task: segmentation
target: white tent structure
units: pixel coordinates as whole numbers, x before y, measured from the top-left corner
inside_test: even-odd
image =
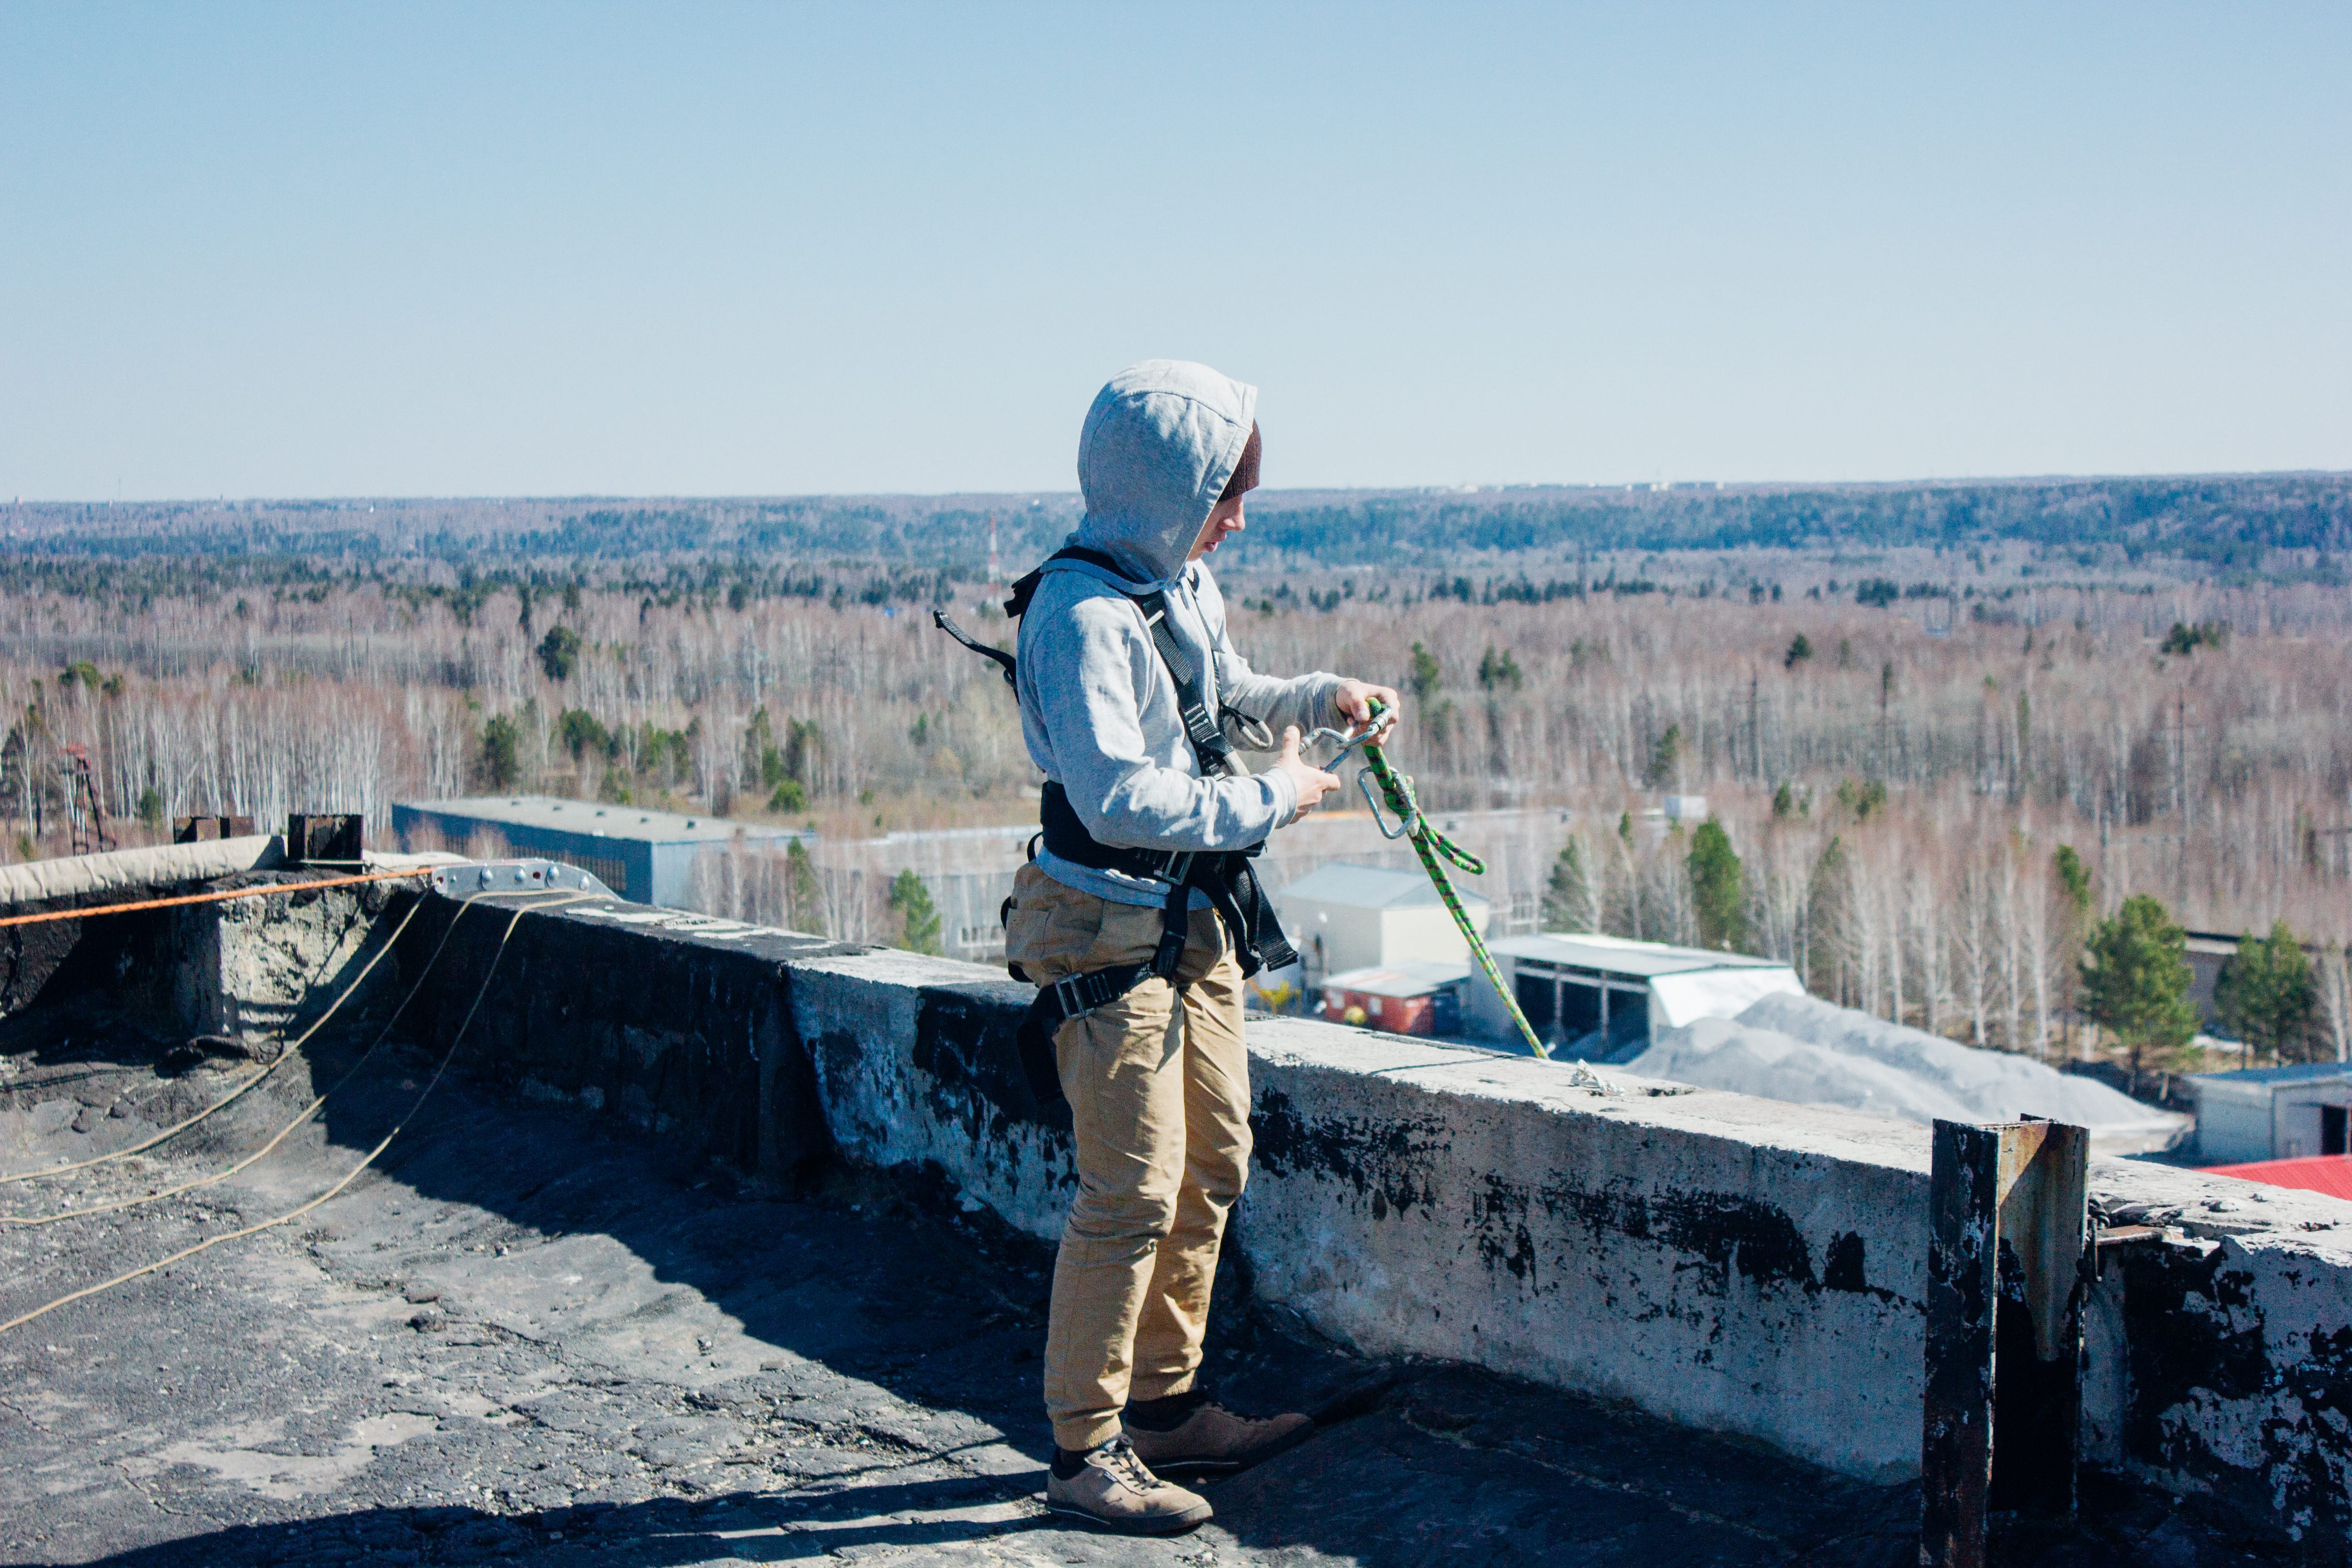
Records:
[[[1706,1018],[1660,1033],[1651,1048],[1624,1066],[1631,1074],[1801,1104],[1835,1106],[1922,1124],[1938,1119],[1969,1122],[2010,1121],[2029,1113],[2089,1128],[2094,1151],[2113,1155],[2169,1148],[2186,1134],[2189,1118],[2148,1107],[2094,1079],[2064,1074],[2022,1056],[1969,1047],[1804,994],[1764,996],[1732,1018]]]

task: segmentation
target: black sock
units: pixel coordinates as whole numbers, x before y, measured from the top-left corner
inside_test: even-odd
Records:
[[[1050,1470],[1055,1479],[1068,1480],[1076,1478],[1084,1469],[1087,1458],[1093,1450],[1066,1450],[1055,1445]]]
[[[1157,1399],[1130,1403],[1122,1414],[1123,1425],[1150,1432],[1164,1433],[1181,1426],[1194,1412],[1210,1401],[1205,1388],[1196,1387],[1187,1392]]]

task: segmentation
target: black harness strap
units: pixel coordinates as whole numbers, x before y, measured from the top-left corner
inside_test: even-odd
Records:
[[[1187,879],[1194,855],[1190,851],[1134,848],[1106,845],[1094,838],[1070,802],[1063,784],[1048,779],[1041,789],[1040,819],[1044,846],[1058,858],[1095,869],[1110,870],[1159,881],[1181,882]]]
[[[996,663],[1008,685],[1017,687],[1017,656],[975,639],[941,610],[933,609],[934,624],[964,647]],[[1003,607],[1008,619],[1017,620],[1024,614],[1045,571],[1043,565],[1015,581]],[[1066,559],[1080,560],[1117,574],[1118,564],[1105,553],[1083,547],[1071,546],[1056,552],[1047,561]],[[1172,642],[1155,639],[1165,659],[1171,657]]]
[[[1008,686],[1014,686],[1016,678],[1016,661],[1013,654],[978,641],[967,634],[950,618],[935,607],[933,614],[935,625],[969,650],[995,661],[1000,667]]]
[[[1204,768],[1230,777],[1241,772],[1216,717],[1209,711],[1209,698],[1201,677],[1168,626],[1168,606],[1165,594],[1157,592],[1134,597],[1175,688],[1180,713],[1188,735]]]

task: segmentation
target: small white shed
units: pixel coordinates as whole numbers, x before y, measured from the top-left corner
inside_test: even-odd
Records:
[[[1623,1059],[1648,1048],[1659,1032],[1706,1017],[1734,1017],[1762,996],[1778,994],[1805,994],[1802,984],[1790,966],[1766,959],[1589,933],[1536,933],[1489,943],[1502,975],[1537,1033],[1591,1059]],[[1468,988],[1465,1011],[1471,1031],[1498,1038],[1513,1038],[1517,1032],[1493,987],[1478,984]]]
[[[2347,1120],[2352,1120],[2352,1063],[2319,1062],[2187,1076],[2181,1080],[2195,1097],[2198,1158],[2201,1163],[2228,1164],[2352,1152],[2352,1138],[2347,1138]]]
[[[1408,870],[1332,862],[1297,879],[1274,895],[1279,918],[1314,984],[1340,971],[1411,963],[1466,963],[1468,947],[1426,874],[1417,868]],[[1483,936],[1491,932],[1493,908],[1486,897],[1456,888],[1465,910]]]

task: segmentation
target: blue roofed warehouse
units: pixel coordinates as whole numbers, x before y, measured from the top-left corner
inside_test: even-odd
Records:
[[[508,854],[556,859],[589,871],[629,901],[684,909],[694,861],[702,853],[740,837],[756,840],[814,839],[814,833],[788,827],[540,795],[517,795],[394,803],[392,826],[404,851],[429,847],[432,837],[451,849],[467,852],[487,833]]]

